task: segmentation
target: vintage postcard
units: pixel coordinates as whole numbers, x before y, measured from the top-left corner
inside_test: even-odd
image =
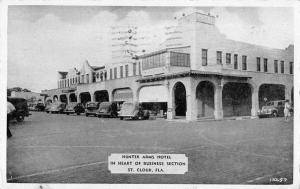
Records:
[[[6,87],[1,86],[7,95],[2,112],[3,166],[0,170],[3,188],[59,188],[64,186],[52,184],[94,184],[79,187],[130,187],[126,184],[140,184],[133,187],[150,187],[142,184],[158,184],[151,187],[160,188],[165,186],[187,188],[214,187],[235,187],[262,188],[267,187],[299,188],[299,158],[297,150],[299,134],[296,128],[298,87],[294,83],[298,69],[296,53],[296,22],[299,9],[297,2],[288,2],[277,5],[267,2],[263,4],[243,4],[233,3],[226,5],[188,3],[184,4],[110,3],[89,1],[73,4],[67,2],[27,3],[23,0],[14,3],[2,2],[3,13],[2,44],[3,49],[1,67]]]

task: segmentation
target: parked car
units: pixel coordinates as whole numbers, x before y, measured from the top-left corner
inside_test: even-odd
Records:
[[[44,103],[40,102],[38,102],[35,106],[35,110],[38,111],[44,111],[45,110],[45,106]]]
[[[88,102],[87,101],[85,110],[85,114],[88,118],[89,115],[92,115],[97,116],[97,112],[99,108],[100,103],[98,102]]]
[[[77,115],[81,115],[80,114],[85,112],[85,109],[82,103],[72,102],[73,103],[69,103],[66,107],[64,111],[64,113],[68,115],[70,114],[74,114],[76,113]]]
[[[118,112],[117,103],[115,102],[102,102],[99,106],[99,108],[96,114],[97,114],[98,117],[118,117]]]
[[[27,100],[23,98],[9,97],[6,99],[11,103],[13,104],[16,109],[17,110],[13,112],[11,116],[12,119],[16,119],[18,122],[22,122],[24,119],[24,117],[28,117],[30,115],[29,112],[28,106],[27,104]]]
[[[52,103],[50,108],[47,111],[51,113],[63,113],[64,110],[66,106],[66,103],[57,101],[57,102]]]
[[[149,119],[150,114],[148,110],[143,109],[140,103],[136,102],[124,102],[119,113],[120,120],[123,120],[124,118],[135,119]]]
[[[262,106],[261,110],[258,111],[258,117],[268,117],[272,116],[273,117],[284,116],[284,110],[285,100],[275,100],[277,101],[273,101],[267,102],[265,106]]]

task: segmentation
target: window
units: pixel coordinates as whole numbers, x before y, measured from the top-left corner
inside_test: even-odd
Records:
[[[281,68],[281,73],[284,73],[284,61],[282,61],[280,62]]]
[[[217,51],[217,64],[222,64],[222,52],[221,51]]]
[[[258,71],[262,70],[260,69],[261,65],[260,61],[260,57],[258,57],[256,58],[257,62],[257,71]]]
[[[278,60],[274,60],[274,73],[278,73]]]
[[[114,79],[117,79],[117,67],[115,67],[114,70]]]
[[[170,52],[170,65],[172,66],[189,67],[190,65],[190,58],[189,54],[183,53],[174,52]]]
[[[247,56],[243,55],[242,58],[242,70],[247,70]]]
[[[110,80],[112,80],[113,72],[112,74],[112,69],[110,69]]]
[[[234,56],[234,69],[238,69],[238,55],[236,53]]]
[[[268,72],[268,59],[266,58],[264,58],[264,72]]]
[[[86,78],[88,84],[89,82],[89,74],[86,74]]]
[[[120,66],[120,78],[123,78],[123,66]]]
[[[202,66],[207,66],[207,49],[202,49]]]
[[[128,77],[128,65],[125,65],[125,77]]]
[[[289,64],[290,68],[289,66],[290,70],[290,74],[293,74],[293,62],[290,62]]]
[[[155,68],[164,66],[165,64],[165,57],[166,53],[162,53],[154,55],[148,57],[144,57],[142,60],[142,66],[143,70]]]
[[[83,77],[81,79],[81,83],[85,83],[84,80],[84,75],[80,76]]]
[[[107,80],[107,71],[104,71],[104,80]]]
[[[230,53],[226,53],[226,64],[231,64],[231,54]]]
[[[136,68],[137,64],[135,63],[133,63],[133,75],[136,76]]]

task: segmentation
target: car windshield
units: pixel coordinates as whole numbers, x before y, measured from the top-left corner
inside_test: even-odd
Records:
[[[106,109],[110,107],[111,103],[109,102],[102,102],[100,105],[100,109]]]
[[[95,103],[89,103],[88,102],[87,107],[97,107],[97,104]]]

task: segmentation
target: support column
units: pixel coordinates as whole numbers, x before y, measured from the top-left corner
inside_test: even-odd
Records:
[[[190,79],[186,85],[186,104],[187,108],[186,113],[186,120],[193,121],[197,120],[197,103],[195,103],[196,101],[196,92],[197,91],[193,90],[192,80]]]
[[[89,93],[91,97],[91,102],[96,102],[96,98],[94,94],[94,91],[89,91]]]
[[[76,95],[77,101],[78,103],[82,103],[80,97],[80,93],[77,93]]]
[[[288,99],[291,104],[291,96],[292,86],[285,86],[285,98],[287,101]]]
[[[257,115],[257,113],[259,109],[259,101],[258,94],[259,96],[258,91],[259,91],[258,88],[253,86],[252,93],[252,105],[251,112],[251,116],[256,117]]]
[[[223,86],[221,85],[217,85],[216,87],[215,85],[214,101],[214,108],[215,108],[214,112],[214,116],[216,120],[224,119],[223,118],[223,111],[222,98],[222,94]]]
[[[168,91],[168,96],[167,109],[168,107],[167,112],[167,119],[170,120],[174,119],[175,117],[175,109],[174,104],[175,104],[174,100],[173,96],[174,98],[173,90],[170,86],[170,85],[169,81],[166,85],[167,85]]]

